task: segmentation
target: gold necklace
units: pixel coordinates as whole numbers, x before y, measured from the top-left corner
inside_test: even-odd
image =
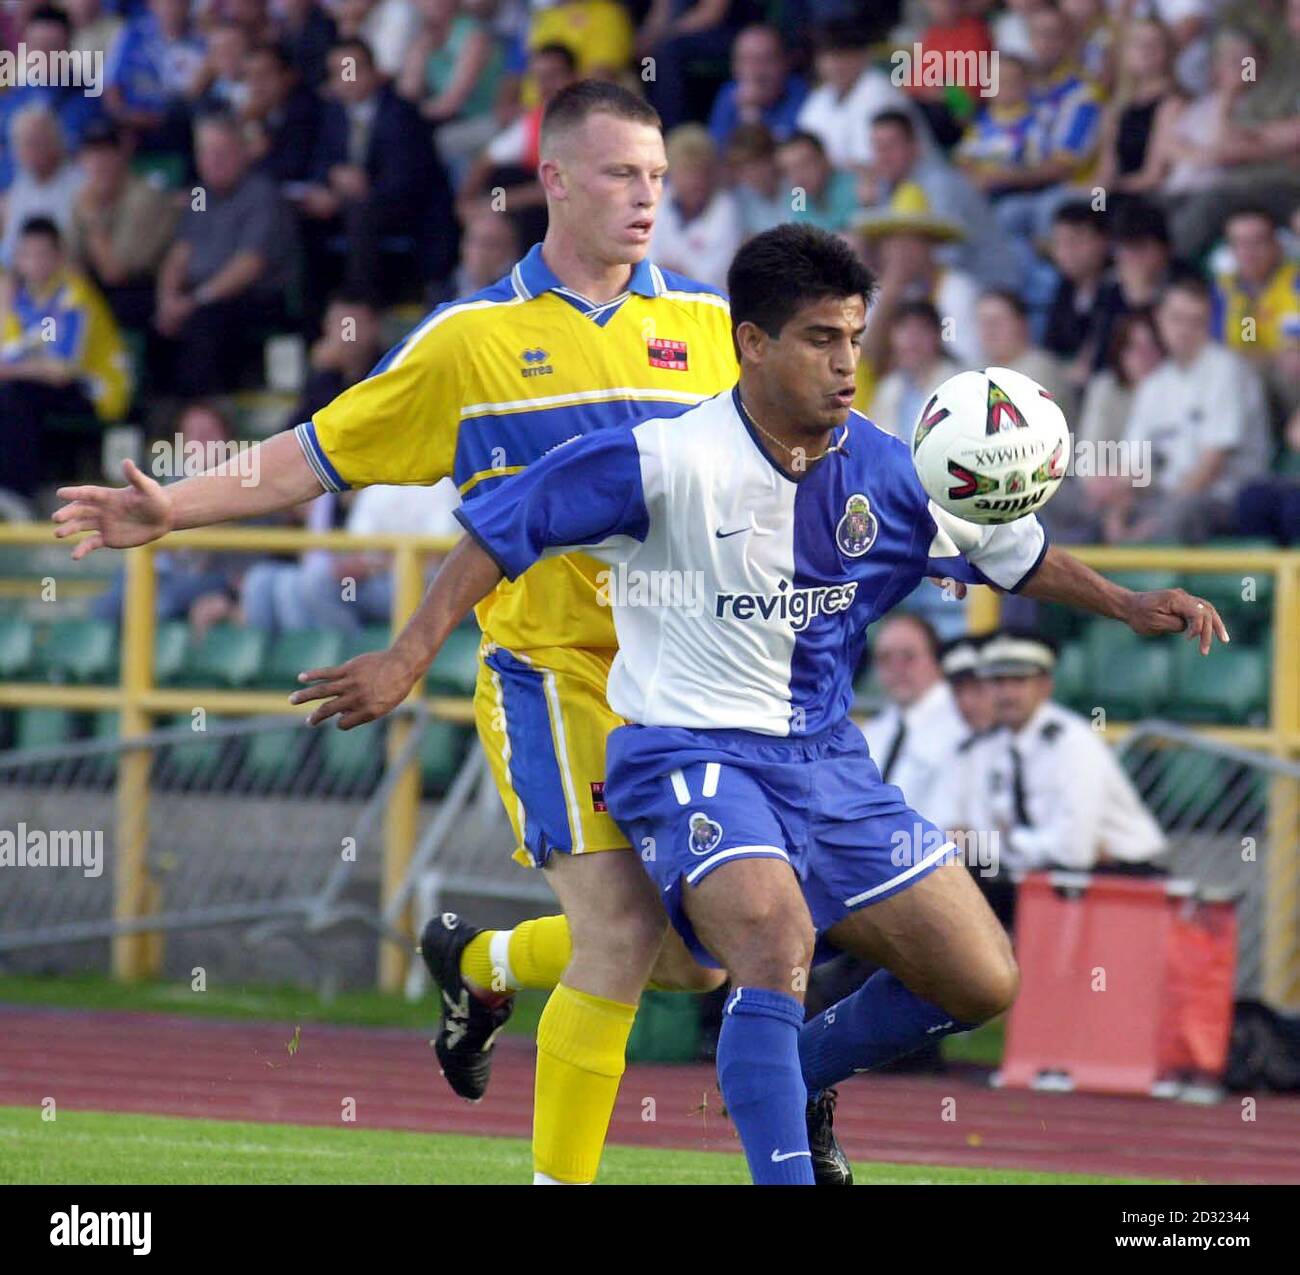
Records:
[[[746,419],[756,430],[766,438],[781,447],[793,457],[803,449],[791,446],[770,433],[759,424],[753,414],[744,402],[742,397],[737,393],[737,400]],[[841,450],[845,439],[841,438],[840,442],[832,444],[814,456],[808,457],[804,462],[805,466],[813,463],[823,458],[833,452]]]

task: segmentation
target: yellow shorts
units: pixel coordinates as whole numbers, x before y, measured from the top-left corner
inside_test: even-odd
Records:
[[[559,648],[522,655],[486,643],[481,654],[475,697],[477,730],[518,843],[514,858],[526,866],[544,866],[553,852],[577,854],[628,848],[628,841],[604,808],[605,743],[609,732],[625,723],[606,703],[606,685],[613,652]]]

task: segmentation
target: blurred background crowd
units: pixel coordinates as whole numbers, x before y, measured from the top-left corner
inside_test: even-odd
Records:
[[[1181,543],[1230,536],[1300,541],[1300,0],[69,0],[20,0],[0,12],[0,46],[11,51],[102,51],[103,91],[15,82],[0,92],[0,502],[12,517],[44,512],[58,481],[101,474],[104,432],[117,423],[206,444],[294,425],[359,378],[432,305],[490,284],[545,233],[544,201],[535,176],[540,117],[547,100],[577,76],[614,77],[645,93],[663,116],[671,173],[652,244],[658,262],[722,287],[730,257],[747,236],[786,220],[808,220],[846,236],[876,268],[881,286],[864,342],[858,406],[906,438],[934,386],[960,368],[1002,364],[1033,375],[1058,397],[1076,434],[1075,470],[1044,516],[1059,541]],[[387,615],[383,561],[347,563],[371,581],[364,609],[335,606],[337,572],[316,563],[224,563],[189,555],[168,564],[159,601],[164,617],[277,624],[358,624]],[[414,507],[402,493],[378,491],[346,507],[329,498],[307,515],[315,526],[446,532],[455,495]],[[929,54],[964,55],[987,75],[972,85],[925,72]],[[316,571],[324,582],[317,607],[296,591]],[[109,617],[121,602],[115,590],[95,603]],[[922,59],[901,77],[894,51]]]

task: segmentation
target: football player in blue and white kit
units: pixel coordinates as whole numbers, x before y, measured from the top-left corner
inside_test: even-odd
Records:
[[[417,614],[388,653],[359,658],[293,698],[327,700],[311,720],[337,715],[345,728],[372,719],[399,703],[465,613],[504,576],[514,579],[547,554],[579,547],[612,565],[608,585],[620,646],[607,683],[609,704],[629,722],[608,738],[605,799],[661,892],[670,921],[698,956],[727,968],[733,983],[717,1048],[719,1081],[757,1183],[812,1183],[805,1117],[806,1095],[1007,1009],[1018,987],[1016,966],[1005,934],[941,833],[883,781],[848,713],[866,629],[929,575],[986,583],[1120,619],[1142,634],[1187,631],[1205,651],[1226,632],[1212,606],[1177,589],[1136,594],[1113,584],[1047,543],[1035,517],[992,528],[966,524],[934,506],[918,481],[906,446],[851,409],[855,367],[874,280],[846,246],[818,229],[785,225],[753,238],[736,256],[729,279],[733,333],[741,361],[740,384],[681,415],[567,442],[457,513],[471,535],[451,553]],[[805,1024],[801,998],[820,938],[881,967],[858,991]]]

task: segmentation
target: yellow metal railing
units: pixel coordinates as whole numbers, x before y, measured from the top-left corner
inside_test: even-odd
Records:
[[[127,578],[118,687],[0,683],[0,707],[59,707],[77,710],[118,709],[124,739],[145,736],[159,716],[189,712],[198,697],[209,712],[230,716],[267,714],[304,715],[304,710],[287,704],[287,692],[156,687],[153,672],[156,544],[122,554]],[[1274,576],[1270,718],[1266,727],[1207,727],[1207,735],[1290,760],[1300,760],[1300,551],[1072,547],[1071,551],[1098,571],[1155,570]],[[452,538],[373,535],[240,526],[187,531],[167,537],[164,550],[298,554],[306,549],[391,553],[395,580],[391,624],[395,633],[416,609],[424,589],[422,563],[429,554],[444,553],[456,542]],[[148,872],[148,782],[152,755],[142,749],[126,751],[118,769],[116,799],[118,861],[113,889],[117,919],[145,918],[158,908],[158,888]],[[1300,995],[1298,923],[1292,866],[1271,858],[1267,924],[1269,987],[1277,1004],[1294,1004]],[[417,837],[419,794],[418,768],[411,764],[393,789],[386,812],[382,896],[386,904],[403,878]],[[161,936],[135,932],[115,938],[111,954],[115,975],[129,979],[155,974],[161,966]],[[47,524],[0,524],[0,546],[49,547],[54,540]],[[996,627],[1001,599],[991,589],[972,589],[969,614],[974,631]],[[380,985],[396,990],[404,978],[406,957],[394,944],[380,943]],[[474,719],[471,702],[458,698],[424,697],[433,715],[466,724]],[[1290,779],[1275,779],[1270,819],[1296,808],[1300,785]],[[389,733],[389,756],[396,757],[413,726],[398,719]],[[1279,827],[1271,830],[1274,845],[1292,844]],[[1124,726],[1112,723],[1107,729],[1121,735]]]

